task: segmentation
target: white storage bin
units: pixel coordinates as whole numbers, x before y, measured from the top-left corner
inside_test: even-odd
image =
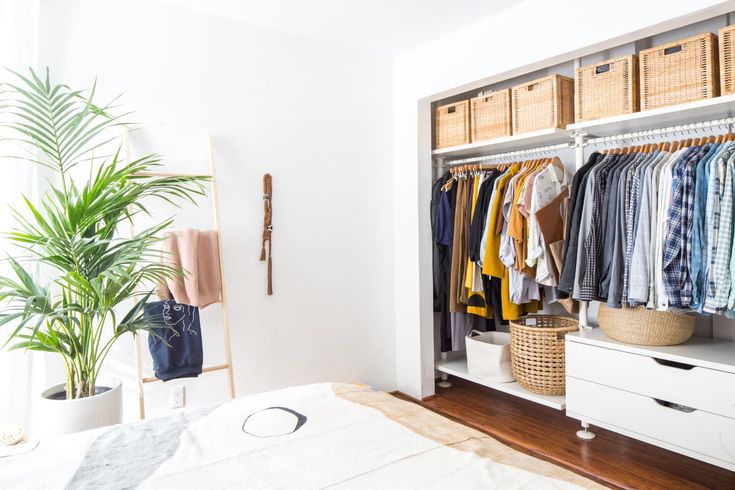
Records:
[[[483,380],[495,382],[510,382],[514,381],[511,368],[510,341],[510,334],[503,332],[481,332],[474,330],[466,337],[466,347],[468,371],[471,376]]]

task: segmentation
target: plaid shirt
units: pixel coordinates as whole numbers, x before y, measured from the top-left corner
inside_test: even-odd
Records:
[[[709,172],[707,186],[708,190],[705,208],[705,246],[706,248],[704,265],[704,291],[701,292],[701,308],[703,312],[705,302],[708,295],[713,297],[715,288],[714,276],[712,272],[714,267],[715,258],[717,251],[718,231],[720,219],[720,191],[721,185],[720,170],[730,155],[729,148],[714,161]]]
[[[731,284],[730,265],[730,259],[732,240],[732,221],[731,217],[733,206],[733,164],[734,157],[731,153],[726,160],[722,158],[718,159],[716,171],[717,175],[715,180],[717,187],[708,191],[715,194],[714,199],[719,200],[719,210],[717,218],[716,236],[712,236],[717,244],[709,250],[714,249],[714,254],[710,258],[710,265],[703,311],[710,313],[720,313],[727,307]]]
[[[708,144],[702,146],[702,147],[690,161],[686,169],[686,171],[689,176],[685,184],[684,190],[686,217],[684,224],[683,258],[684,264],[684,276],[682,279],[682,291],[681,298],[683,307],[691,308],[693,300],[693,285],[691,272],[692,256],[694,212],[694,208],[696,200],[696,171],[698,162],[708,154],[712,145]]]
[[[636,218],[638,206],[638,197],[641,185],[640,179],[641,175],[638,170],[658,154],[654,155],[643,154],[639,160],[635,163],[629,172],[628,176],[630,183],[629,188],[626,188],[625,212],[626,246],[625,250],[623,282],[622,297],[621,301],[628,304],[630,272],[630,268],[636,227]]]
[[[691,256],[691,240],[694,200],[694,183],[696,162],[705,155],[710,146],[692,148],[677,165],[674,172],[671,203],[668,215],[668,225],[664,249],[663,266],[663,278],[670,306],[687,307],[691,305],[692,295],[692,288],[689,264]]]
[[[692,234],[691,265],[691,271],[693,292],[692,297],[692,309],[702,312],[705,295],[705,284],[704,279],[707,260],[707,240],[705,226],[706,205],[709,177],[709,170],[712,164],[732,143],[728,142],[724,144],[713,144],[706,156],[698,162],[695,172],[695,197]]]
[[[634,234],[633,247],[628,270],[628,305],[635,306],[642,304],[648,304],[652,299],[654,293],[652,268],[653,256],[650,252],[652,239],[655,233],[655,220],[658,177],[656,168],[672,156],[667,152],[655,153],[654,158],[641,168],[640,198],[640,205],[637,214],[637,222],[634,228]]]

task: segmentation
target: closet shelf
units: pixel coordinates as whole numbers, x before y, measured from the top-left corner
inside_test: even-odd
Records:
[[[637,131],[642,131],[669,126],[675,126],[728,117],[735,114],[735,94],[706,99],[688,103],[654,109],[646,111],[616,116],[585,122],[575,123],[567,126],[567,130],[584,132],[591,136],[601,137]]]
[[[463,356],[455,358],[438,360],[435,365],[435,369],[441,372],[467,380],[502,392],[559,410],[564,410],[566,403],[565,396],[551,396],[532,393],[523,388],[518,382],[504,383],[494,382],[479,379],[470,375],[468,371],[466,357]]]
[[[562,129],[553,128],[543,130],[525,133],[462,145],[438,149],[432,151],[432,156],[449,157],[455,157],[478,156],[499,153],[508,151],[521,150],[526,148],[550,145],[568,142],[570,137],[566,129]]]

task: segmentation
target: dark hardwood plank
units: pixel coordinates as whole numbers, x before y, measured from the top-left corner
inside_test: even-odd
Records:
[[[400,393],[394,395],[418,403],[438,413],[488,434],[517,449],[539,458],[552,462],[612,488],[643,489],[735,489],[735,473],[610,431],[594,427],[597,437],[589,442],[576,438],[579,422],[566,416],[563,412],[546,407],[463,380],[451,377],[453,387],[446,389],[437,387],[435,396],[420,402]]]

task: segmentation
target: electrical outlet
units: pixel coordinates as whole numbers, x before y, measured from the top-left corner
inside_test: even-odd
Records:
[[[184,384],[179,386],[175,386],[170,389],[170,408],[173,409],[180,408],[184,407],[186,402],[185,397],[185,388]]]

